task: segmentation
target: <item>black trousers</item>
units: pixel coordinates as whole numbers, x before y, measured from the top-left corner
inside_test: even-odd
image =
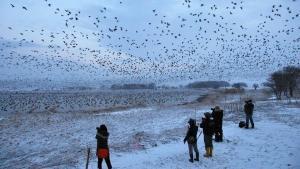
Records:
[[[222,124],[218,124],[215,128],[215,141],[218,142],[223,141],[223,135]]]
[[[109,156],[106,158],[105,157],[105,161],[107,165],[107,167],[108,169],[112,169],[112,167]],[[98,169],[102,169],[102,164],[103,158],[98,158]]]

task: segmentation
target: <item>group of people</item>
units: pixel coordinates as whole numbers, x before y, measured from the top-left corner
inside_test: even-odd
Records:
[[[204,157],[212,157],[213,153],[213,135],[215,135],[215,141],[218,142],[222,142],[223,140],[223,131],[222,127],[223,117],[223,111],[219,106],[215,106],[217,107],[211,109],[212,111],[211,113],[209,112],[204,113],[204,117],[202,117],[202,121],[199,127],[203,129],[203,135],[206,153],[205,152]],[[197,140],[198,138],[201,134],[197,137],[198,127],[196,124],[196,120],[194,119],[190,119],[188,123],[189,123],[189,127],[186,135],[184,139],[184,143],[188,142],[188,145],[190,158],[189,160],[190,162],[199,161],[199,151],[197,145]],[[195,151],[196,158],[193,158],[193,151]]]
[[[202,121],[199,127],[203,129],[203,135],[205,147],[205,151],[204,157],[208,158],[213,156],[213,136],[215,136],[215,142],[223,142],[223,131],[222,127],[223,119],[223,110],[218,106],[213,107],[215,108],[211,108],[212,112],[208,112],[204,113],[204,117],[202,117]],[[97,149],[96,154],[98,158],[98,169],[102,169],[102,164],[103,158],[107,165],[108,169],[112,168],[109,155],[108,141],[109,133],[106,126],[103,124],[95,129],[97,129],[96,140],[97,138]],[[188,130],[184,139],[184,143],[188,142],[188,147],[190,159],[189,160],[190,162],[199,161],[199,152],[197,144],[198,137],[201,135],[197,136],[198,131],[198,127],[195,119],[189,119],[188,123],[189,125]],[[251,100],[246,100],[244,107],[244,111],[246,115],[246,124],[245,129],[249,128],[249,120],[251,123],[251,127],[254,128],[254,124],[252,116],[253,115],[254,105]],[[195,159],[194,156],[193,150],[195,153]]]
[[[212,112],[208,112],[204,113],[204,117],[202,117],[202,121],[200,124],[200,128],[204,129],[203,130],[203,135],[205,147],[205,151],[204,157],[212,157],[213,153],[213,135],[215,136],[214,140],[216,141],[214,142],[222,142],[223,140],[223,131],[222,127],[223,121],[223,111],[219,106],[215,106],[217,107],[211,108]],[[194,119],[189,119],[188,123],[189,125],[187,133],[184,139],[184,143],[188,142],[188,147],[190,159],[189,160],[190,162],[199,161],[199,152],[197,144],[197,140],[201,133],[197,137],[198,127],[196,124],[196,120]],[[252,128],[254,128],[254,124],[252,116],[253,116],[254,105],[251,100],[247,100],[246,102],[245,100],[244,110],[246,117],[246,124],[245,129],[249,129],[249,120]],[[194,159],[193,156],[193,152],[194,150],[196,156]]]

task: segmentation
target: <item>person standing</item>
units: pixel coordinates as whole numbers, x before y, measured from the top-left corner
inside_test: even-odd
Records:
[[[102,163],[103,159],[104,159],[107,165],[108,169],[112,169],[112,166],[110,160],[109,153],[108,140],[109,134],[107,130],[107,128],[103,123],[101,126],[96,128],[97,129],[97,133],[95,138],[97,139],[97,149],[96,154],[98,158],[98,169],[102,169]]]
[[[200,127],[203,128],[204,141],[206,153],[205,152],[204,157],[212,157],[213,151],[213,147],[212,138],[214,131],[214,123],[212,119],[211,118],[211,114],[208,112],[207,112],[203,115],[206,116],[202,118],[202,123],[201,121]]]
[[[186,135],[184,139],[184,145],[187,141],[188,142],[188,146],[190,158],[189,161],[193,163],[195,159],[195,161],[199,161],[199,153],[197,145],[197,138],[198,126],[196,124],[196,120],[194,119],[190,119],[188,123],[189,123],[189,127]],[[196,157],[194,160],[193,157],[193,149],[195,152]]]
[[[218,142],[222,142],[223,140],[223,132],[222,128],[223,116],[223,110],[218,106],[214,107],[216,108],[212,108],[212,115],[214,123],[215,141]]]
[[[254,128],[253,116],[254,104],[253,105],[252,100],[247,100],[249,101],[245,101],[244,110],[244,111],[246,115],[246,124],[245,128],[248,129],[249,127],[249,120],[250,120],[252,128]]]

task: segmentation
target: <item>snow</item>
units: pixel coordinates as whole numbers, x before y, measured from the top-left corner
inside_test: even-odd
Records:
[[[143,168],[148,169],[158,168],[163,169],[176,168],[174,169],[187,168],[232,168],[236,169],[251,168],[275,168],[300,168],[300,161],[298,160],[300,156],[300,146],[299,142],[300,138],[300,125],[299,127],[300,117],[300,107],[289,107],[289,105],[285,105],[272,102],[258,102],[258,107],[254,117],[256,127],[253,129],[242,129],[238,127],[237,122],[230,121],[226,121],[223,128],[224,132],[224,143],[214,143],[214,157],[208,159],[201,156],[200,162],[188,163],[188,152],[187,145],[183,143],[181,139],[149,149],[123,153],[112,153],[111,158],[114,168],[133,169]],[[297,118],[299,121],[292,126],[278,118],[274,118],[272,117],[279,115],[291,115],[288,120]],[[265,106],[267,105],[274,106],[276,111],[260,111],[260,106]],[[204,144],[201,136],[198,142],[198,147],[200,152],[204,153]],[[91,165],[91,168],[96,168],[97,164],[95,159]],[[180,117],[178,120],[182,125]]]
[[[210,159],[200,156],[200,162],[189,163],[188,158],[187,145],[180,141],[167,144],[147,150],[140,151],[133,153],[122,153],[112,154],[111,159],[114,165],[113,168],[134,169],[142,168],[147,169],[159,168],[161,169],[178,168],[196,168],[203,167],[220,169],[218,168],[233,168],[238,169],[249,168],[253,168],[253,164],[258,168],[299,168],[300,164],[299,160],[300,154],[300,145],[294,142],[300,139],[300,133],[299,128],[290,127],[280,123],[262,121],[255,124],[259,127],[252,129],[239,129],[236,124],[231,122],[226,124],[224,128],[225,136],[225,141],[222,143],[214,143],[214,156]],[[204,147],[202,139],[198,140],[199,151],[204,153]],[[92,168],[96,168],[96,163],[95,161]],[[293,134],[287,135],[287,131]]]
[[[149,107],[146,108],[132,108],[128,110],[116,111],[109,114],[112,115],[118,115],[123,114],[121,115],[128,114],[132,113],[132,114],[141,112],[145,111],[149,111],[154,110],[153,108]],[[99,113],[94,115],[101,115],[99,116],[103,115],[103,113]]]
[[[14,113],[1,115],[0,125],[1,129],[0,138],[1,149],[0,154],[0,168],[83,168],[85,164],[87,147],[92,149],[89,168],[97,168],[97,160],[95,154],[96,141],[95,137],[96,127],[103,123],[107,125],[110,133],[109,143],[113,168],[132,169],[152,169],[213,168],[232,168],[237,169],[254,168],[300,168],[300,143],[300,109],[299,102],[277,102],[267,99],[255,102],[255,110],[254,115],[255,129],[242,129],[238,127],[238,122],[245,119],[242,112],[237,113],[225,111],[223,128],[224,132],[224,143],[214,143],[214,153],[213,158],[206,158],[202,156],[204,149],[203,136],[199,137],[198,147],[201,154],[200,162],[190,163],[187,145],[182,143],[186,132],[186,125],[189,118],[201,119],[202,114],[218,103],[210,104],[193,103],[182,105],[175,101],[175,104],[159,105],[152,104],[144,107],[139,107],[97,112],[50,112]]]

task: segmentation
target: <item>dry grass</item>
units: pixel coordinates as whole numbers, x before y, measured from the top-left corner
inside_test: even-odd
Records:
[[[234,88],[225,88],[227,89],[223,89],[220,91],[224,94],[234,94],[245,93],[245,89],[241,88],[240,89]]]
[[[238,113],[239,112],[243,112],[244,101],[250,99],[254,100],[252,101],[254,102],[259,101],[266,100],[272,96],[272,93],[268,90],[264,89],[252,90],[241,90],[233,88],[229,88],[225,89],[219,89],[214,91],[209,94],[197,99],[197,104],[201,106],[209,106],[213,107],[218,105],[222,107],[225,111],[230,112],[234,112]]]

